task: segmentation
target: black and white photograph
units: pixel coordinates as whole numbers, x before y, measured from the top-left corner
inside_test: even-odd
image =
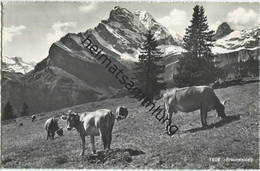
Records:
[[[1,169],[121,169],[156,170],[160,169],[189,170],[238,170],[259,169],[259,110],[260,8],[259,1],[117,1],[6,1],[1,2],[1,165]]]

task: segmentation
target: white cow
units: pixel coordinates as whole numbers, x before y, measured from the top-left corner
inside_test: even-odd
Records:
[[[85,136],[90,136],[91,139],[92,151],[94,155],[96,153],[95,144],[95,136],[100,136],[105,150],[109,150],[110,148],[112,137],[112,131],[114,124],[115,120],[121,120],[126,118],[128,114],[128,110],[124,107],[118,107],[116,114],[114,114],[108,109],[102,109],[91,112],[77,113],[70,111],[64,114],[61,118],[67,120],[67,128],[68,130],[72,130],[73,126],[79,132],[82,142],[82,149],[81,156],[83,156],[85,151]]]
[[[206,120],[207,116],[207,112],[211,110],[216,110],[219,116],[223,118],[225,118],[226,117],[224,104],[225,105],[226,101],[222,102],[221,103],[213,90],[213,89],[207,86],[195,86],[191,87],[177,88],[165,93],[163,96],[166,113],[170,123],[172,120],[172,112],[176,113],[179,111],[187,113],[190,112],[200,109],[201,119],[202,125],[203,127],[207,127],[207,122]]]

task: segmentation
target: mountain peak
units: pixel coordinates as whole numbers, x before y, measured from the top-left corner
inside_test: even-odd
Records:
[[[153,19],[152,15],[145,11],[137,11],[135,14],[139,16],[139,19],[144,21],[148,20]]]
[[[223,37],[227,35],[233,31],[229,25],[228,23],[224,22],[223,23],[219,25],[215,35],[215,38],[218,39]]]
[[[120,21],[122,21],[128,18],[133,18],[133,14],[125,8],[123,8],[119,6],[115,6],[111,11],[110,13],[109,20]]]

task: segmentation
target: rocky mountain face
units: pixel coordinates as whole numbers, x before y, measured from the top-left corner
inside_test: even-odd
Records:
[[[259,53],[260,47],[259,43],[260,35],[260,27],[257,28],[248,30],[234,31],[230,33],[224,37],[219,39],[215,42],[213,49],[212,47],[212,52],[217,56],[216,59],[221,67],[239,62],[240,61],[245,61],[251,58],[255,59],[259,58]]]
[[[69,33],[63,37],[57,42],[53,43],[49,50],[49,56],[35,66],[34,70],[16,79],[10,79],[10,72],[4,73],[3,94],[2,106],[9,101],[14,108],[18,116],[24,102],[28,105],[31,113],[36,112],[48,111],[56,109],[97,100],[119,96],[122,92],[122,86],[115,77],[102,65],[94,57],[87,48],[83,47],[81,42],[87,37],[100,49],[111,58],[112,62],[131,76],[131,67],[134,61],[138,61],[139,47],[144,40],[144,36],[150,28],[155,31],[155,35],[161,47],[167,50],[167,54],[178,54],[185,50],[180,46],[178,40],[174,39],[166,28],[160,24],[148,13],[143,11],[131,12],[124,8],[116,7],[111,11],[108,20],[103,20],[94,28],[77,34]]]
[[[233,31],[230,27],[225,21],[224,23],[223,23],[220,25],[218,27],[214,37],[215,39],[219,39],[227,35]]]

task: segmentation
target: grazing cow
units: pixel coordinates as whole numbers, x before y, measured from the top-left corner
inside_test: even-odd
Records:
[[[52,140],[53,139],[54,139],[55,132],[59,135],[61,136],[61,133],[63,136],[63,130],[61,131],[62,130],[58,131],[59,129],[60,129],[58,125],[58,119],[53,117],[51,118],[50,118],[47,120],[46,121],[44,125],[44,127],[47,132],[47,141],[50,136]],[[56,132],[57,130],[58,132]]]
[[[100,136],[103,143],[104,149],[108,151],[110,148],[112,137],[112,131],[114,124],[115,120],[121,120],[126,118],[128,114],[127,109],[124,107],[119,107],[116,114],[114,114],[108,109],[102,109],[91,112],[87,112],[78,114],[71,111],[67,112],[62,118],[67,120],[67,128],[68,130],[72,130],[73,126],[79,132],[82,142],[82,149],[81,156],[83,156],[85,151],[85,136],[90,136],[91,139],[92,151],[94,155],[96,153],[95,144],[95,136]]]
[[[213,89],[207,86],[195,86],[191,87],[187,87],[176,89],[174,89],[170,91],[165,93],[163,97],[166,113],[168,117],[169,122],[172,122],[172,112],[176,113],[179,111],[187,113],[190,112],[200,109],[202,127],[207,127],[207,122],[206,120],[207,116],[207,112],[211,110],[216,110],[219,116],[223,118],[227,117],[226,116],[225,113],[225,109],[224,104],[225,106],[226,101],[222,102],[221,103],[213,90]]]
[[[32,122],[35,121],[36,117],[36,115],[33,115],[31,116]]]

